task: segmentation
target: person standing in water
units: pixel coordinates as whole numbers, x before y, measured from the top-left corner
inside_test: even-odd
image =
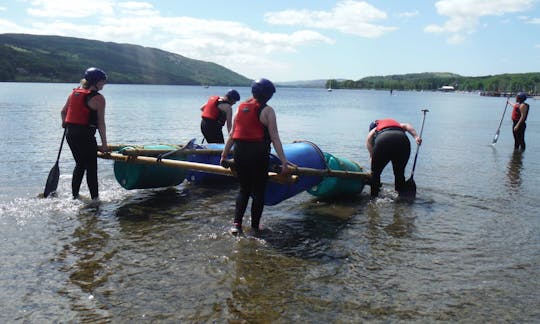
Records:
[[[97,159],[97,153],[98,149],[105,153],[109,152],[107,142],[105,118],[105,108],[106,104],[104,96],[98,92],[103,89],[107,79],[105,72],[99,68],[91,67],[86,70],[78,88],[74,89],[68,97],[66,102],[61,111],[62,126],[66,128],[66,138],[76,163],[73,171],[72,184],[72,194],[74,199],[78,198],[80,188],[85,171],[87,182],[92,200],[97,200],[99,195],[98,188]],[[95,136],[96,128],[99,132],[101,140],[101,146],[98,148]]]
[[[512,124],[512,129],[514,140],[514,150],[525,151],[526,146],[525,141],[526,120],[528,116],[529,108],[529,104],[525,103],[527,96],[525,92],[519,92],[516,96],[516,104],[509,101],[506,101],[513,106],[511,118],[513,123]]]
[[[260,229],[260,220],[263,212],[265,191],[268,178],[268,171],[270,155],[270,144],[272,144],[282,164],[280,174],[288,173],[288,164],[279,135],[278,130],[275,111],[267,103],[272,97],[276,90],[272,82],[266,79],[262,78],[252,82],[252,97],[240,104],[236,112],[232,128],[221,156],[220,164],[227,167],[226,159],[234,143],[234,150],[233,155],[235,163],[234,167],[240,184],[240,190],[236,199],[234,222],[230,232],[234,235],[242,234],[242,221],[250,197],[252,197],[251,214],[251,228],[257,234]]]
[[[395,190],[401,195],[406,193],[404,171],[410,155],[410,142],[406,134],[407,131],[414,137],[417,144],[421,144],[422,140],[418,135],[416,131],[410,124],[400,123],[393,119],[380,119],[371,123],[369,127],[369,132],[366,141],[366,146],[371,158],[371,169],[372,173],[371,186],[371,197],[374,198],[378,196],[381,185],[380,177],[383,170],[389,162],[392,162],[393,171],[395,180]]]
[[[222,131],[222,127],[227,123],[227,131],[230,132],[232,125],[232,107],[236,102],[240,100],[240,95],[236,90],[231,89],[223,96],[211,96],[205,104],[201,106],[201,126],[200,124],[201,131],[207,143],[224,143],[224,139]]]

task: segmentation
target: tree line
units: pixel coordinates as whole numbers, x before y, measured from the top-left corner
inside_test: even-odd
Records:
[[[412,74],[366,77],[359,80],[327,80],[325,87],[335,89],[367,89],[390,90],[405,90],[420,91],[424,90],[431,91],[438,90],[445,86],[453,86],[456,91],[476,91],[500,93],[505,93],[509,92],[514,93],[522,91],[526,92],[532,95],[540,93],[540,73],[503,74],[486,76],[468,77],[450,73],[420,73]]]

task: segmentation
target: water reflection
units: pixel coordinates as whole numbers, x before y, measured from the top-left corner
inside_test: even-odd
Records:
[[[507,183],[510,189],[514,190],[518,189],[521,185],[522,181],[521,176],[521,172],[523,168],[523,156],[524,152],[519,151],[515,150],[512,154],[507,167]]]
[[[107,283],[112,273],[106,265],[117,253],[116,249],[109,250],[110,236],[100,225],[100,206],[95,204],[82,207],[77,216],[80,225],[76,227],[71,235],[72,239],[71,243],[65,244],[55,260],[63,264],[60,270],[68,275],[69,281],[64,289],[59,290],[59,294],[69,299],[72,304],[71,309],[77,311],[80,317],[90,321],[106,321],[110,315],[97,309],[105,310],[108,308],[95,298],[96,290]],[[79,289],[73,289],[74,285]]]
[[[396,203],[394,209],[394,213],[393,222],[386,226],[385,227],[385,231],[390,235],[394,237],[399,238],[410,237],[413,232],[414,232],[415,228],[414,222],[414,218],[412,214],[412,210],[408,203]]]
[[[231,296],[227,300],[228,313],[232,315],[233,319],[244,321],[248,323],[272,323],[280,320],[287,309],[287,304],[295,298],[289,294],[291,287],[296,287],[301,280],[304,272],[309,263],[304,260],[280,254],[263,246],[260,240],[251,238],[243,238],[238,240],[234,257],[230,260],[234,261],[234,272],[231,279]]]

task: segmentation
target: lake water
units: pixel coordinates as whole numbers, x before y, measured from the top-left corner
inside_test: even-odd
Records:
[[[389,116],[420,128],[423,108],[428,110],[415,176],[418,189],[417,200],[411,204],[396,202],[393,190],[393,176],[389,165],[383,174],[383,189],[380,199],[369,201],[369,186],[356,198],[332,202],[322,202],[305,192],[274,206],[266,206],[262,220],[265,232],[262,238],[235,238],[226,233],[234,214],[235,185],[197,186],[185,183],[173,188],[125,191],[115,180],[111,161],[99,159],[100,203],[97,207],[71,198],[70,187],[73,160],[66,144],[60,160],[61,174],[57,198],[38,198],[56,158],[62,134],[60,110],[74,84],[0,83],[0,236],[2,240],[0,283],[1,322],[112,322],[246,322],[250,323],[403,322],[540,322],[540,186],[540,117],[535,111],[540,102],[532,100],[526,136],[527,152],[514,155],[509,109],[505,117],[497,145],[490,145],[505,107],[505,99],[458,93],[406,92],[367,91],[279,88],[270,103],[276,109],[282,141],[308,140],[318,144],[321,150],[356,161],[369,169],[365,140],[370,121]],[[106,84],[108,140],[112,144],[184,143],[194,137],[201,141],[199,108],[209,95],[226,93],[227,88]],[[249,88],[238,88],[243,100],[249,96]],[[414,147],[407,171],[409,175],[414,155]],[[84,181],[80,193],[89,195]]]

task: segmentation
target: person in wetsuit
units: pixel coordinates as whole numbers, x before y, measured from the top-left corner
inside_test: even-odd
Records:
[[[262,78],[251,83],[252,97],[239,105],[234,120],[232,128],[221,156],[221,165],[226,166],[226,160],[232,146],[234,143],[234,150],[233,154],[236,174],[240,184],[240,190],[236,199],[234,222],[230,232],[234,235],[241,234],[243,217],[250,197],[252,197],[251,214],[251,228],[256,234],[260,229],[260,221],[264,206],[264,199],[267,180],[270,154],[271,142],[282,164],[280,173],[288,173],[288,164],[279,135],[275,112],[267,103],[272,97],[276,90],[272,82],[266,79]]]
[[[512,129],[514,140],[514,150],[524,151],[526,147],[525,142],[526,118],[527,120],[529,109],[529,105],[525,101],[527,97],[526,93],[520,91],[516,96],[516,103],[507,102],[513,106],[512,115],[511,114],[512,124]]]
[[[400,194],[405,194],[405,168],[409,158],[411,149],[409,140],[406,134],[407,131],[414,137],[417,144],[421,144],[422,140],[418,135],[416,131],[410,124],[400,123],[393,119],[381,119],[375,121],[370,124],[366,144],[368,150],[371,158],[371,169],[372,173],[371,188],[371,197],[374,198],[378,196],[381,185],[380,177],[383,170],[389,162],[392,162],[393,171],[395,180],[395,190]]]
[[[201,131],[207,143],[224,143],[224,139],[222,131],[222,127],[227,123],[227,131],[230,132],[232,123],[232,107],[236,102],[240,100],[240,95],[236,90],[231,89],[223,96],[211,96],[205,104],[201,106],[201,126],[200,124]]]
[[[106,104],[104,96],[98,92],[103,89],[107,79],[105,72],[99,68],[91,67],[86,70],[80,86],[72,91],[61,111],[62,126],[66,128],[66,138],[70,148],[76,164],[73,171],[72,184],[72,194],[74,199],[78,198],[81,183],[86,171],[86,178],[91,197],[94,201],[99,197],[98,187],[97,160],[97,153],[98,149],[102,152],[109,152],[107,143],[105,119],[105,108]],[[101,140],[101,146],[98,148],[95,136],[96,128],[99,132]]]

